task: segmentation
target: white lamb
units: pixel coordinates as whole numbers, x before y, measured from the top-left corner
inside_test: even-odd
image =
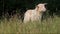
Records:
[[[24,21],[23,19],[24,23],[31,21],[41,20],[42,14],[42,13],[46,11],[45,5],[47,4],[45,3],[41,4],[43,3],[39,4],[38,4],[35,9],[31,10],[27,10],[24,16]]]

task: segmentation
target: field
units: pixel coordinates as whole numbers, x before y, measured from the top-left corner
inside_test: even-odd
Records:
[[[22,21],[20,20],[15,17],[16,18],[11,18],[9,21],[5,18],[4,20],[0,20],[0,34],[60,34],[60,17],[55,16],[52,20],[52,18],[49,18],[42,21],[44,22],[37,22],[39,21],[34,22],[24,23],[20,22]]]

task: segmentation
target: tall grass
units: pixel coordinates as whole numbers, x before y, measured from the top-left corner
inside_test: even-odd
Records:
[[[0,20],[0,34],[60,34],[60,17],[55,16],[52,20],[52,18],[47,18],[49,19],[42,21],[44,22],[36,22],[38,21],[34,22],[22,23],[21,20],[19,20],[16,16],[15,18],[11,18],[9,21],[5,18],[4,20]]]

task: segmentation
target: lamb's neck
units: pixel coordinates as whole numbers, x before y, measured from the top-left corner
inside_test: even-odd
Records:
[[[34,9],[37,14],[41,14],[40,11],[36,10],[38,9],[36,8]]]
[[[33,9],[36,11],[37,11],[37,8]]]

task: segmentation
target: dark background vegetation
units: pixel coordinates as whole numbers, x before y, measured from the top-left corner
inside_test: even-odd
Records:
[[[8,13],[10,17],[11,13],[12,15],[17,13],[18,12],[18,13],[23,14],[24,14],[27,9],[33,9],[35,6],[36,5],[39,3],[48,3],[46,6],[47,10],[50,10],[48,11],[47,11],[50,16],[54,16],[52,15],[54,14],[58,16],[60,16],[60,0],[0,0],[0,19],[3,15],[6,16],[4,15]],[[18,11],[16,12],[17,9]]]

